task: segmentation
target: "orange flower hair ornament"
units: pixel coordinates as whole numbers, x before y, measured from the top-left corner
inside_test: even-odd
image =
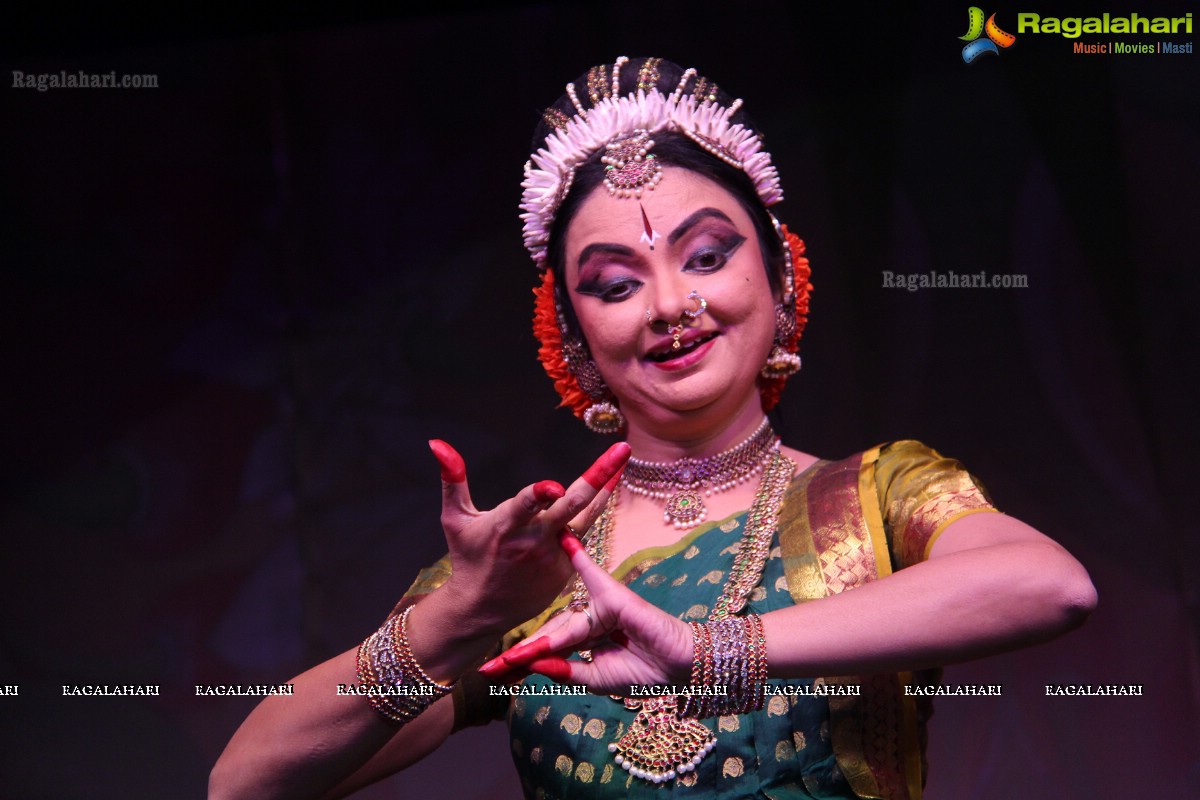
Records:
[[[554,272],[546,270],[541,273],[541,282],[533,291],[535,298],[533,331],[540,343],[538,357],[562,400],[560,406],[570,408],[577,418],[583,419],[586,411],[593,403],[592,398],[582,390],[564,358],[563,349],[563,325],[555,296]]]

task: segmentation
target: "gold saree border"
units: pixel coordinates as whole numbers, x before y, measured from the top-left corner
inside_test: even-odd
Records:
[[[882,449],[878,447],[837,462],[819,462],[796,479],[789,490],[780,519],[780,541],[789,589],[797,604],[833,595],[892,573],[886,531],[878,497],[874,470]],[[831,734],[836,761],[849,784],[859,797],[881,800],[921,800],[923,779],[915,703],[904,695],[901,687],[912,679],[910,675],[884,674],[827,678],[829,683],[861,685],[861,696],[830,696]]]

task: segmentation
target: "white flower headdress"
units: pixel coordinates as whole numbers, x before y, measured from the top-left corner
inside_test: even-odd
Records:
[[[588,77],[588,93],[593,105],[585,108],[572,83],[565,88],[577,113],[570,117],[555,108],[547,111],[544,118],[553,128],[544,143],[526,164],[521,205],[525,245],[538,267],[545,270],[549,235],[558,209],[570,190],[576,168],[599,150],[667,130],[681,133],[718,158],[744,172],[750,178],[761,201],[768,207],[783,199],[779,178],[768,152],[763,149],[760,135],[742,124],[730,121],[743,104],[739,98],[725,107],[717,102],[715,86],[697,75],[696,69],[686,69],[671,95],[665,94],[657,88],[659,58],[643,61],[635,91],[620,96],[620,69],[629,59],[623,56],[614,61],[610,85],[602,67],[593,68]]]

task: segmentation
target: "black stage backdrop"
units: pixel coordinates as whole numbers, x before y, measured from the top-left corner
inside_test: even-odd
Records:
[[[1002,698],[943,698],[932,724],[930,799],[1183,796],[1200,781],[1197,542],[1191,469],[1197,447],[1194,313],[1199,265],[1193,233],[1200,209],[1200,71],[1194,54],[1074,54],[1072,42],[1193,42],[1192,34],[1079,37],[1017,31],[1017,12],[1077,16],[1066,3],[983,9],[1018,38],[1013,48],[963,63],[966,4],[882,13],[846,4],[818,13],[787,2],[634,4],[508,4],[486,11],[459,3],[427,16],[332,13],[299,18],[264,10],[226,21],[157,9],[120,21],[95,10],[7,24],[2,96],[3,241],[0,628],[0,790],[5,798],[182,798],[202,795],[208,770],[253,700],[195,696],[197,683],[276,683],[358,642],[377,625],[420,567],[441,555],[438,472],[425,440],[444,437],[465,453],[477,503],[489,506],[537,478],[570,479],[605,446],[563,410],[537,363],[529,323],[534,270],[522,249],[515,202],[532,126],[570,78],[617,55],[660,55],[697,68],[740,97],[766,132],[789,196],[777,213],[808,241],[815,287],[802,371],[787,390],[777,425],[794,447],[837,458],[893,438],[919,438],[961,459],[983,478],[1000,506],[1064,542],[1091,570],[1102,604],[1084,629],[1043,647],[947,669],[949,683],[1003,684]],[[417,768],[362,794],[367,798],[518,797],[503,727],[467,731]],[[158,88],[52,89],[9,87],[9,74],[80,72],[154,77]],[[889,289],[887,276],[979,274],[1027,281],[1026,288]],[[1047,697],[1046,684],[1142,684],[1136,697]],[[158,697],[67,697],[64,684],[154,684]],[[1106,2],[1106,13],[1183,16],[1190,6]]]

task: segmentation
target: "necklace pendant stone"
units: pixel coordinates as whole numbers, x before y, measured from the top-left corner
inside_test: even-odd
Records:
[[[665,518],[671,523],[681,527],[693,527],[705,518],[707,510],[700,493],[689,489],[674,492],[668,500],[664,514]]]
[[[626,732],[616,741],[609,744],[608,750],[616,754],[615,762],[635,777],[658,784],[673,779],[696,768],[704,757],[714,748],[716,738],[710,730],[696,719],[680,715],[678,697],[664,696],[643,702]]]

